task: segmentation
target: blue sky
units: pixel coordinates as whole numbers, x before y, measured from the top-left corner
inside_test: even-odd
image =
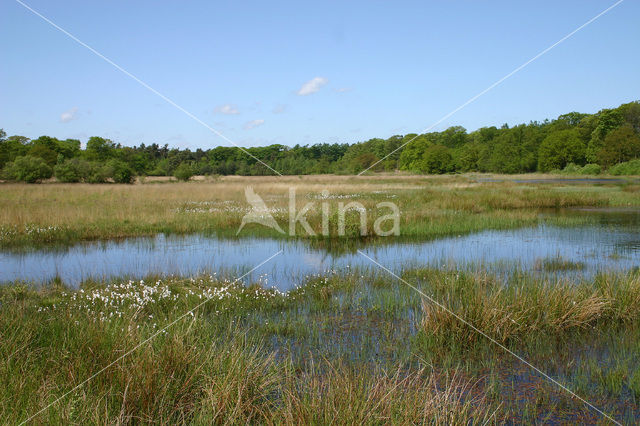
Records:
[[[614,3],[610,1],[429,1],[407,2],[373,1],[353,2],[63,1],[24,0],[26,3],[238,144],[252,146],[280,143],[289,145],[328,142],[355,142],[371,138],[418,132]],[[9,134],[86,139],[94,134],[128,145],[156,143],[185,148],[207,148],[229,144],[15,2],[6,0],[0,2],[0,43],[2,55],[0,70],[0,125]],[[554,117],[570,111],[592,112],[640,98],[640,24],[640,1],[626,1],[437,127],[461,125],[471,130],[488,125],[514,124]]]

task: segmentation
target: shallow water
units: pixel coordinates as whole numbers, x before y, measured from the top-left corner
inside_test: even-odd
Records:
[[[59,276],[67,285],[76,286],[86,279],[108,279],[116,277],[141,278],[151,274],[192,275],[202,273],[221,274],[229,278],[237,277],[281,250],[282,253],[243,279],[245,283],[256,282],[285,291],[302,283],[305,276],[332,271],[347,271],[356,268],[378,268],[354,250],[328,250],[314,247],[306,240],[291,241],[253,238],[236,240],[194,235],[160,235],[151,238],[135,238],[119,241],[84,243],[63,249],[44,249],[20,253],[12,252],[0,252],[0,282],[19,280],[45,282]],[[541,225],[536,227],[501,231],[486,231],[474,234],[428,241],[392,241],[362,246],[361,251],[394,272],[417,266],[448,266],[462,268],[484,268],[495,272],[512,271],[515,267],[534,273],[545,273],[539,270],[541,259],[560,257],[564,260],[585,264],[583,268],[562,273],[588,277],[600,271],[625,270],[640,266],[640,215],[637,211],[613,212],[588,210],[553,213],[573,215],[580,214],[597,215],[596,223],[586,227],[566,228]]]
[[[628,177],[622,178],[595,178],[591,177],[579,178],[562,178],[550,177],[544,178],[529,178],[521,179],[499,178],[481,178],[475,179],[479,182],[502,182],[525,183],[556,183],[579,184],[618,184],[632,182],[638,182],[637,178]]]

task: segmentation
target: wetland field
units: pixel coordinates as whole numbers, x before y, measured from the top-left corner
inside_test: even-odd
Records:
[[[545,175],[500,176],[479,174],[428,176],[380,174],[364,176],[209,177],[185,183],[149,179],[135,184],[0,184],[0,423],[59,424],[129,423],[194,424],[417,424],[638,424],[640,417],[640,183],[637,179],[574,178]],[[374,221],[390,202],[398,208],[398,235],[379,236]],[[258,194],[266,206],[263,213],[289,232],[244,220],[251,210],[248,193]],[[290,223],[292,209],[298,213],[306,206],[307,229],[301,221]],[[339,208],[350,202],[354,207],[340,220]]]

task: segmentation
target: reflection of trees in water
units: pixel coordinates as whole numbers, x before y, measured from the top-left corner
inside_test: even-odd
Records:
[[[596,207],[590,207],[586,208],[573,208],[551,209],[543,209],[542,213],[550,217],[573,218],[579,217],[586,218],[595,226],[605,226],[614,225],[624,227],[631,227],[631,229],[622,229],[626,231],[640,231],[640,207],[604,207],[600,208]]]
[[[614,246],[617,252],[633,252],[640,251],[640,237],[635,239],[624,241],[614,243]]]
[[[358,250],[362,250],[373,247],[381,247],[393,245],[422,243],[434,240],[439,238],[428,239],[417,237],[387,236],[389,237],[368,236],[370,237],[354,237],[332,238],[303,238],[299,240],[304,242],[309,248],[323,251],[334,256],[348,254],[355,254]]]

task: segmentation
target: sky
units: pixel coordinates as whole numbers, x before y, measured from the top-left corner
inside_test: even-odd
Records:
[[[42,135],[85,140],[96,134],[126,145],[155,143],[190,149],[224,146],[259,146],[273,144],[352,143],[378,137],[420,132],[616,2],[612,0],[546,1],[337,1],[312,2],[216,1],[78,1],[20,0],[127,71],[198,119],[192,118],[13,0],[0,1],[0,125],[6,132],[35,138]],[[432,129],[461,125],[470,131],[480,127],[552,119],[569,111],[591,112],[640,99],[640,24],[640,0],[627,0]]]

